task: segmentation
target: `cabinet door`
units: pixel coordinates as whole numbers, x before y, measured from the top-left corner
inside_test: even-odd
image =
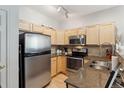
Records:
[[[78,30],[77,28],[78,34],[79,35],[86,35],[86,29],[84,28],[79,28]]]
[[[64,40],[64,44],[69,44],[69,32],[66,30],[64,34],[65,35]]]
[[[64,31],[57,31],[57,44],[60,45],[64,45]]]
[[[43,33],[44,30],[42,26],[33,24],[32,27],[32,31],[34,32]]]
[[[59,56],[57,59],[57,73],[63,72],[62,73],[66,74],[66,57],[64,56]]]
[[[8,86],[6,85],[7,83],[6,79],[7,81],[6,73],[7,75],[7,66],[6,68],[7,61],[6,63],[7,59],[6,58],[8,57],[6,56],[7,54],[6,55],[7,45],[6,46],[7,42],[7,33],[6,35],[7,31],[7,28],[6,30],[7,25],[6,21],[7,23],[6,17],[7,19],[7,15],[6,11],[0,10],[0,81],[0,85],[2,88],[6,88]],[[1,70],[2,69],[3,67],[3,70]]]
[[[57,61],[56,58],[51,58],[51,77],[55,76],[57,73],[57,67],[56,69],[57,65]]]
[[[95,26],[90,26],[86,28],[86,44],[91,45],[99,45],[99,26],[97,25],[93,25]]]
[[[55,30],[51,30],[51,43],[53,44],[57,44],[57,34]]]
[[[63,56],[61,57],[62,63],[61,62],[62,67],[61,65],[62,69],[61,67],[62,73],[67,74],[66,68],[67,68],[66,64],[67,66],[67,60],[66,56]]]
[[[51,29],[47,27],[44,27],[43,35],[44,34],[51,36]]]
[[[32,24],[23,20],[19,20],[19,29],[25,31],[30,31],[28,32],[32,31]]]
[[[78,34],[78,29],[73,29],[69,31],[69,36],[73,36]]]
[[[100,44],[108,43],[113,44],[115,44],[115,28],[113,24],[102,24],[104,25],[100,25]]]
[[[61,58],[62,60],[61,56],[58,56],[57,59],[57,73],[60,73],[62,70],[62,62]]]

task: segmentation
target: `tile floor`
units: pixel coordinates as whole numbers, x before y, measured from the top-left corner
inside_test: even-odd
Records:
[[[58,75],[52,78],[51,83],[45,88],[66,88],[66,84],[64,82],[67,78],[67,76],[63,74],[58,74]]]

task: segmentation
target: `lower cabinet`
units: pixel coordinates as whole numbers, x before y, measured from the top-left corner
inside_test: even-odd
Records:
[[[62,73],[66,74],[66,65],[67,61],[66,60],[66,56],[58,56],[57,61],[57,73],[63,72]]]
[[[59,57],[55,57],[51,58],[51,77],[52,77],[59,73],[63,73],[66,74],[66,64],[67,60],[66,62],[66,56],[57,56]]]
[[[55,76],[57,73],[57,57],[53,57],[55,58],[51,58],[51,77]]]
[[[57,59],[57,73],[60,73],[62,70],[62,62],[61,58],[62,60],[61,56],[58,56]]]
[[[62,63],[61,64],[61,72],[65,74],[67,74],[67,70],[66,72],[67,68],[67,57],[65,56],[61,56]]]

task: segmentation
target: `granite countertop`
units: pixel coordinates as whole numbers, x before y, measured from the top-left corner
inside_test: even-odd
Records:
[[[108,70],[98,70],[94,69],[89,66],[90,64],[91,63],[87,63],[86,65],[85,63],[84,70],[80,71],[78,71],[69,76],[68,80],[67,78],[65,82],[76,87],[81,88],[104,88],[110,75],[110,71]]]
[[[106,61],[111,61],[111,60],[105,57],[93,56],[87,56],[85,57],[84,58],[84,59],[93,60]]]
[[[111,60],[105,57],[93,56],[87,56],[82,58],[85,58],[83,59],[94,60],[101,60],[105,61],[109,61]],[[52,54],[51,57],[66,56],[72,56],[68,54],[68,55],[63,54],[59,55],[55,54]]]
[[[60,54],[62,55],[52,54],[51,57],[54,58],[52,57],[64,56],[69,56],[71,55]]]

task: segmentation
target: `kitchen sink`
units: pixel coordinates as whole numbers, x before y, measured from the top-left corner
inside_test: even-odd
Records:
[[[110,70],[111,64],[111,62],[109,61],[92,61],[90,65],[90,67],[95,68],[93,69],[106,70]]]

